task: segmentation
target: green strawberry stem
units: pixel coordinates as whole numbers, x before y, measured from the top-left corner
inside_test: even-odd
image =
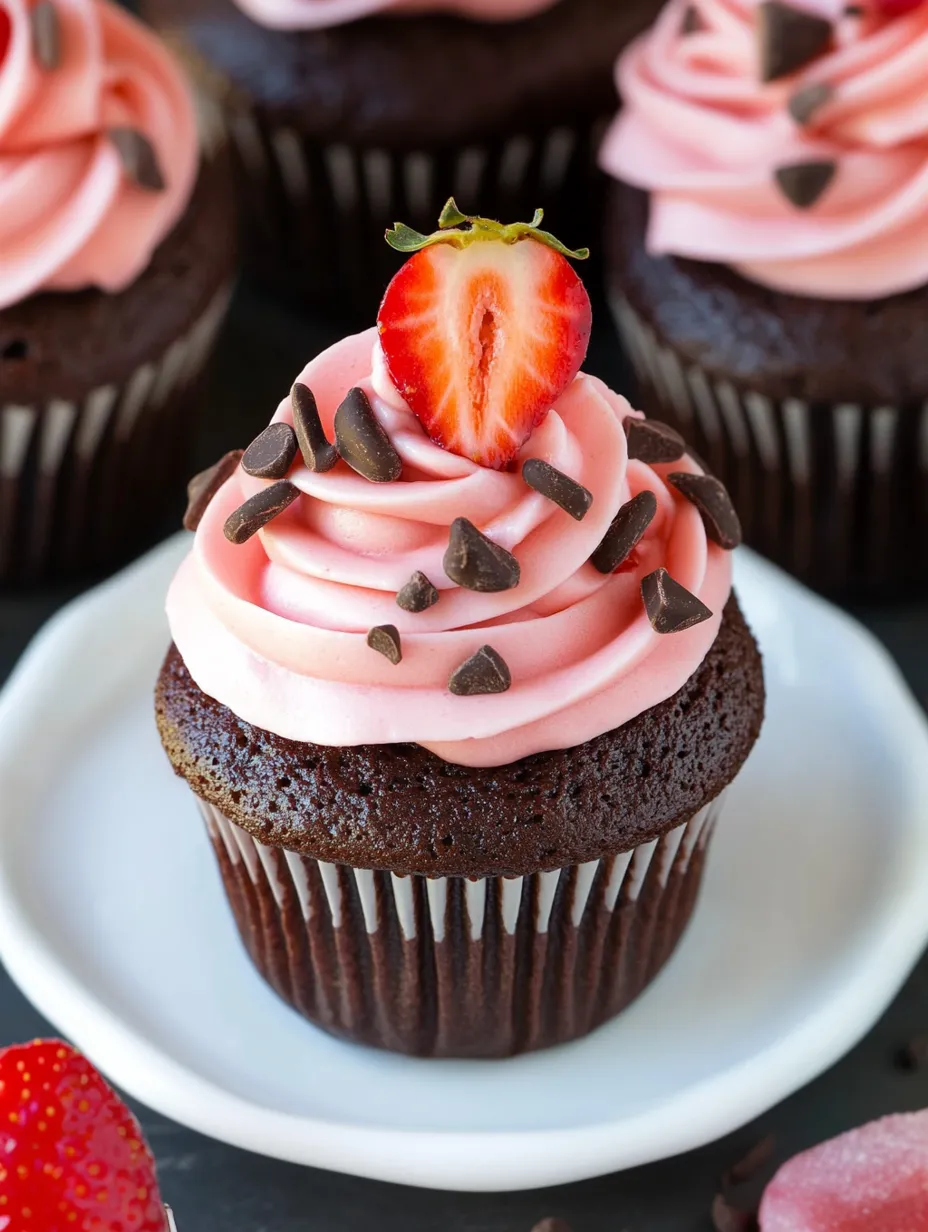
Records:
[[[590,256],[588,248],[570,250],[552,234],[539,228],[545,214],[542,209],[537,210],[532,221],[506,224],[477,216],[467,216],[460,211],[453,198],[449,198],[439,218],[439,231],[425,235],[400,222],[386,231],[385,240],[394,249],[405,254],[412,254],[437,244],[448,244],[459,249],[464,249],[475,243],[490,241],[514,244],[526,239],[532,239],[571,259],[584,260]]]

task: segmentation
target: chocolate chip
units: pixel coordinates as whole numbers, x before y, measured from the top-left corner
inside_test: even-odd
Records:
[[[109,128],[107,135],[119,154],[125,174],[137,186],[149,191],[160,192],[167,187],[154,147],[145,135],[137,129],[128,126]]]
[[[847,4],[844,10],[844,16],[850,18],[862,18],[866,13],[864,6],[857,4]]]
[[[439,600],[440,596],[439,592],[424,573],[416,571],[396,596],[396,604],[405,611],[417,614],[423,612],[436,604]]]
[[[287,423],[275,422],[266,427],[246,450],[242,460],[243,469],[250,475],[261,478],[278,479],[285,477],[289,471],[297,452],[297,440],[295,432]]]
[[[572,1232],[572,1228],[565,1220],[558,1218],[548,1217],[536,1224],[531,1232]]]
[[[899,1049],[895,1058],[896,1067],[905,1072],[913,1072],[928,1069],[928,1035],[921,1034],[915,1036]]]
[[[361,388],[352,388],[335,414],[335,434],[339,454],[357,473],[375,483],[393,482],[401,476],[402,462],[387,434],[375,416],[368,397]]]
[[[647,614],[653,629],[662,635],[685,631],[711,618],[713,614],[700,599],[674,580],[665,568],[661,567],[643,579],[641,588]]]
[[[680,31],[683,36],[688,36],[696,33],[701,32],[707,28],[705,23],[698,9],[695,4],[689,4],[684,13]]]
[[[721,1194],[717,1194],[713,1202],[711,1215],[714,1232],[757,1232],[759,1226],[756,1217],[753,1213],[735,1207]]]
[[[529,459],[523,464],[522,474],[524,481],[533,489],[556,504],[577,521],[582,521],[592,504],[593,496],[586,488],[545,461],[538,459]]]
[[[60,65],[62,56],[61,37],[61,26],[57,8],[53,0],[41,0],[30,12],[33,54],[36,61],[43,70],[50,71],[57,69]]]
[[[496,593],[512,589],[519,585],[521,573],[519,563],[511,553],[485,536],[467,518],[456,518],[451,527],[449,545],[442,560],[447,577],[463,588],[480,593]]]
[[[727,1189],[745,1184],[753,1179],[773,1158],[776,1146],[775,1136],[771,1134],[757,1142],[745,1156],[730,1167],[724,1175],[722,1179],[723,1188]]]
[[[304,462],[309,470],[316,473],[325,473],[333,468],[338,458],[338,452],[335,445],[331,444],[325,436],[314,395],[308,387],[300,383],[295,383],[291,392],[291,401],[295,432]]]
[[[589,561],[602,574],[611,574],[622,564],[641,540],[657,512],[657,502],[655,493],[645,489],[620,508],[600,544]]]
[[[300,494],[299,489],[288,480],[281,480],[257,493],[246,501],[228,517],[224,526],[224,533],[227,539],[237,545],[243,544],[258,531],[292,504]]]
[[[394,625],[383,625],[371,629],[367,635],[367,645],[386,658],[394,665],[398,665],[402,659],[402,651],[400,634]]]
[[[830,101],[834,94],[834,88],[825,82],[816,82],[802,87],[791,96],[788,102],[788,111],[796,123],[802,126],[807,125],[821,108]]]
[[[624,424],[628,445],[628,456],[630,460],[638,460],[648,464],[669,463],[680,459],[686,451],[686,444],[681,435],[668,425],[658,420],[628,418]]]
[[[712,476],[679,472],[668,475],[668,482],[674,487],[698,509],[710,539],[726,550],[732,550],[740,545],[743,537],[740,521],[726,488],[720,481]]]
[[[243,456],[243,450],[235,450],[226,453],[216,464],[194,476],[189,482],[187,487],[188,505],[183,520],[183,527],[190,531],[196,531],[211,501],[237,468]]]
[[[832,38],[832,25],[828,20],[778,0],[764,0],[759,9],[760,53],[760,72],[762,82],[769,82],[791,74],[811,61],[826,50]]]
[[[785,197],[795,206],[800,209],[808,209],[816,203],[830,184],[837,170],[837,164],[832,161],[807,161],[782,166],[776,169],[775,178]]]
[[[449,681],[449,691],[456,696],[471,696],[504,693],[511,687],[511,676],[508,666],[499,654],[489,645],[485,645],[453,672]]]

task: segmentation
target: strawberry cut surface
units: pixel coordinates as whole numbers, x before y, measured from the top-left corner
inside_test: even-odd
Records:
[[[0,1232],[166,1232],[167,1218],[158,1193],[153,1160],[135,1118],[87,1060],[62,1041],[39,1041],[0,1052]]]
[[[390,377],[433,441],[445,449],[498,470],[508,465],[578,372],[587,352],[592,320],[589,297],[579,277],[562,253],[527,237],[513,244],[484,239],[462,248],[440,243],[414,253],[388,287],[378,318],[380,338]]]

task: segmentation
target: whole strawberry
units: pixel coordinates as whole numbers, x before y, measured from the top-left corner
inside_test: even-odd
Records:
[[[169,1225],[158,1192],[153,1160],[135,1118],[86,1059],[62,1041],[38,1041],[0,1051],[0,1128],[3,1146],[0,1156],[0,1228],[12,1232],[164,1232]]]
[[[584,259],[588,251],[571,252],[553,236],[541,230],[542,211],[529,223],[504,224],[462,214],[451,199],[441,215],[438,231],[428,237],[400,224],[386,234],[391,247],[412,255],[388,286],[378,317],[380,340],[390,377],[431,438],[445,449],[498,470],[509,464],[577,374],[587,352],[592,322],[590,298],[567,258]]]

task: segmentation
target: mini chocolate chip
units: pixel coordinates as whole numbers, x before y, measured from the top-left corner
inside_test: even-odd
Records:
[[[733,1206],[723,1194],[717,1194],[713,1202],[711,1215],[714,1232],[757,1232],[758,1224],[756,1216],[752,1213]]]
[[[339,454],[355,471],[372,482],[381,483],[392,482],[400,478],[402,470],[402,462],[387,434],[377,419],[365,391],[353,387],[340,405],[335,416],[335,434]]]
[[[707,28],[704,19],[695,4],[689,4],[684,13],[680,31],[683,36],[687,36],[701,32]]]
[[[717,544],[728,551],[740,546],[743,537],[740,521],[726,488],[720,481],[712,476],[680,472],[668,475],[668,482],[693,504],[699,511],[709,537]]]
[[[866,10],[863,5],[855,4],[847,4],[844,10],[844,16],[851,18],[861,18],[865,16]]]
[[[665,568],[661,567],[641,580],[641,589],[647,614],[654,631],[662,635],[682,632],[711,618],[713,614],[700,599],[674,580]]]
[[[619,509],[599,546],[590,558],[590,563],[602,574],[611,574],[622,564],[641,540],[657,512],[657,502],[655,494],[649,490],[643,490]]]
[[[30,17],[33,53],[36,61],[43,70],[50,71],[57,69],[60,65],[62,56],[61,37],[61,26],[57,8],[53,0],[41,0],[30,12]]]
[[[775,171],[775,179],[785,197],[795,206],[800,209],[808,209],[818,201],[830,184],[837,170],[837,164],[833,161],[807,161],[780,166]]]
[[[188,505],[183,520],[183,527],[190,531],[196,531],[211,501],[237,468],[243,456],[243,450],[235,450],[226,453],[216,464],[194,476],[189,482],[187,487]]]
[[[795,122],[801,126],[807,125],[821,108],[830,101],[834,94],[834,88],[826,82],[816,82],[804,86],[797,90],[790,98],[788,102],[788,110]]]
[[[577,521],[582,521],[593,502],[593,496],[586,488],[545,461],[538,459],[529,459],[523,464],[522,475],[527,485],[556,504]]]
[[[485,645],[455,670],[451,675],[448,686],[451,693],[457,696],[471,696],[504,693],[511,687],[511,676],[508,666],[499,654],[489,645]]]
[[[140,130],[127,126],[109,128],[107,135],[119,154],[125,174],[135,185],[148,191],[159,192],[166,188],[166,184],[155,149],[147,137]]]
[[[250,475],[261,478],[270,479],[284,478],[288,473],[297,453],[297,440],[295,432],[287,423],[275,422],[266,427],[245,451],[242,461],[243,469]]]
[[[762,1139],[753,1146],[750,1151],[727,1170],[722,1179],[722,1184],[724,1189],[740,1186],[754,1179],[757,1175],[773,1158],[776,1146],[776,1137],[771,1134]]]
[[[571,1226],[563,1219],[552,1217],[548,1217],[536,1224],[531,1232],[572,1232]]]
[[[628,456],[630,460],[638,460],[648,464],[656,464],[667,463],[679,460],[686,452],[686,445],[682,436],[667,424],[657,420],[627,418],[624,424],[628,445]]]
[[[443,566],[448,577],[462,588],[481,593],[499,593],[519,586],[521,572],[519,563],[511,553],[485,536],[467,518],[457,518],[451,526],[449,544],[443,559]]]
[[[832,39],[832,25],[828,20],[778,0],[766,0],[759,7],[760,73],[762,82],[770,82],[791,74],[813,60],[825,51]]]
[[[915,1072],[928,1069],[928,1035],[921,1034],[913,1037],[899,1049],[895,1057],[895,1066],[905,1072]]]
[[[396,603],[402,609],[408,612],[418,614],[432,607],[439,601],[440,593],[423,572],[416,571],[396,596]]]
[[[255,494],[247,500],[229,516],[224,526],[224,533],[227,539],[237,545],[243,544],[258,531],[292,504],[300,494],[299,489],[288,480],[281,480]]]
[[[398,665],[402,659],[402,651],[400,634],[394,625],[383,625],[371,629],[367,635],[367,643],[369,647],[385,657],[394,665]]]
[[[336,446],[330,443],[325,436],[314,395],[308,387],[297,382],[292,388],[291,399],[295,432],[304,462],[309,470],[316,473],[325,473],[332,469],[338,460],[338,452]]]

